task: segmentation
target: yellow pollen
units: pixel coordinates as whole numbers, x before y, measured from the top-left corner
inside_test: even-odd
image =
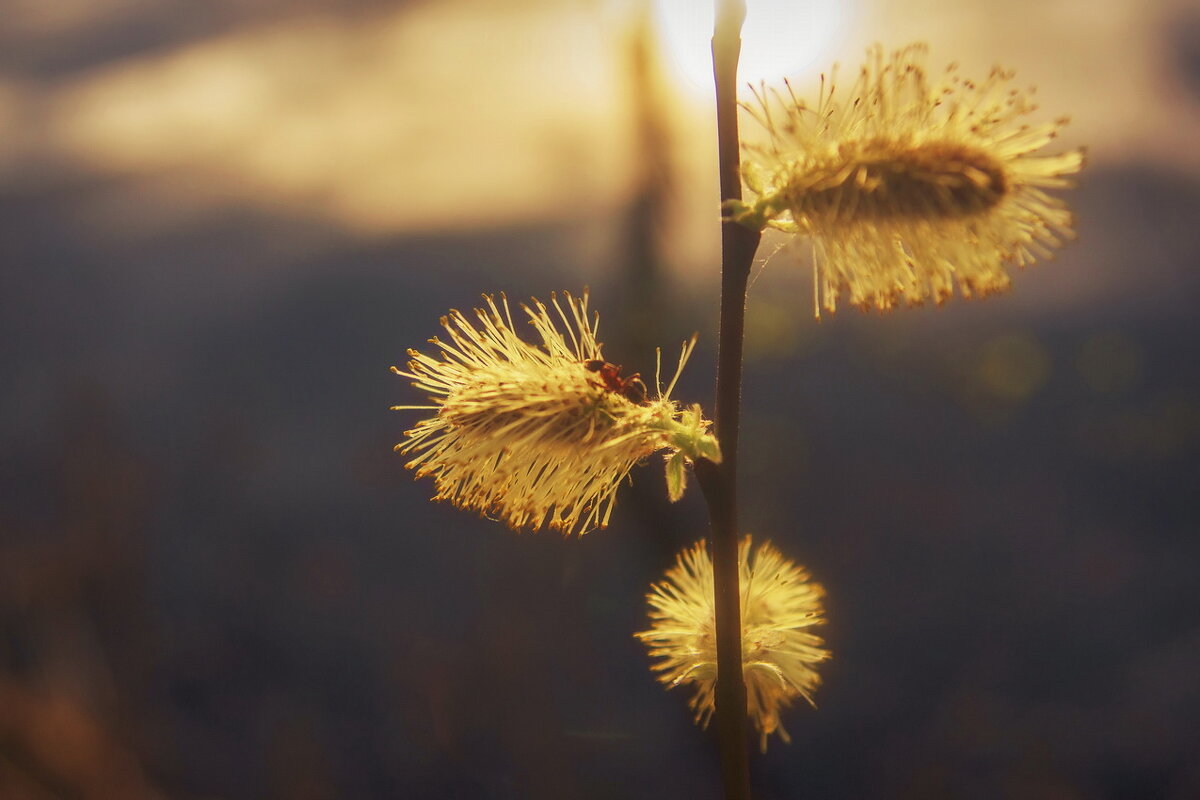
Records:
[[[786,83],[784,92],[762,88],[744,108],[768,132],[769,142],[744,145],[743,180],[756,199],[745,209],[732,209],[742,224],[765,225],[808,238],[812,243],[816,307],[832,311],[843,293],[854,306],[887,310],[901,304],[941,303],[953,295],[976,297],[1004,290],[1010,283],[1009,267],[1024,267],[1051,256],[1073,233],[1071,212],[1050,190],[1067,188],[1085,161],[1081,150],[1047,154],[1040,151],[1055,140],[1064,121],[1036,124],[1025,120],[1036,110],[1031,89],[1010,89],[1011,71],[996,69],[978,84],[960,77],[953,67],[935,78],[924,69],[926,47],[913,45],[885,56],[881,47],[871,48],[859,78],[844,96],[830,81],[822,81],[817,102],[807,106]]]
[[[932,142],[915,145],[883,140],[841,143],[838,150],[795,171],[794,178],[780,193],[798,221],[820,226],[845,222],[872,223],[909,218],[930,219],[956,219],[982,214],[999,203],[1009,188],[1002,165],[983,150],[958,143]]]
[[[579,390],[588,385],[585,380],[574,383],[574,393],[562,392],[562,385],[551,386],[543,382],[524,386],[516,382],[490,387],[471,386],[455,393],[453,401],[440,408],[437,415],[454,429],[484,437],[501,436],[535,419],[539,421],[542,443],[546,448],[572,450],[589,444],[598,433],[605,433],[617,427],[617,420],[624,409],[619,404],[627,402],[623,396],[616,396],[599,387],[590,392]],[[512,409],[513,400],[519,400],[520,406]]]

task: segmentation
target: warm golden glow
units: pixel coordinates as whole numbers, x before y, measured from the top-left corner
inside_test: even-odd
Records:
[[[511,224],[566,207],[564,199],[618,197],[628,173],[617,75],[608,69],[614,45],[610,30],[596,24],[596,15],[572,4],[554,8],[448,2],[389,11],[366,17],[300,16],[233,32],[95,70],[54,96],[47,113],[49,141],[58,152],[91,169],[165,177],[172,185],[210,190],[228,199],[327,218],[355,230],[376,231]]]
[[[323,4],[304,3],[286,13],[254,15],[202,37],[169,38],[153,48],[122,51],[88,66],[39,77],[15,64],[0,70],[0,176],[22,174],[32,163],[117,178],[112,191],[76,198],[91,225],[134,227],[142,233],[191,222],[221,207],[255,209],[359,234],[457,230],[552,222],[568,216],[605,225],[627,196],[638,168],[624,49],[631,10],[648,0],[604,2],[441,0],[436,3],[374,4],[356,14],[334,14]],[[965,74],[984,75],[996,59],[1037,77],[1043,108],[1072,108],[1074,133],[1097,162],[1148,161],[1195,175],[1200,168],[1195,105],[1179,101],[1178,88],[1161,70],[1161,26],[1138,5],[1093,3],[1087,14],[1041,14],[1033,27],[1024,13],[976,0],[948,5],[925,0],[749,1],[742,78],[796,76],[797,91],[812,97],[819,69],[841,60],[843,85],[852,80],[857,55],[868,43],[928,38],[935,53],[962,61]],[[668,261],[678,269],[706,268],[720,230],[710,224],[715,183],[708,40],[712,0],[657,0],[664,20],[662,61],[692,73],[690,103],[668,93],[663,105],[679,176],[677,227],[666,242]],[[5,30],[14,41],[41,42],[52,51],[128,27],[149,0],[31,0],[6,7]],[[590,231],[575,262],[593,266],[611,253],[604,232]],[[753,64],[773,52],[778,60],[764,68]],[[151,211],[131,219],[131,201]],[[1076,283],[1066,296],[1077,302],[1081,291]],[[692,56],[679,56],[682,41]]]
[[[852,0],[747,0],[747,15],[742,32],[743,43],[739,67],[739,78],[743,81],[771,80],[802,72],[815,64],[824,62],[835,50],[853,6]],[[708,94],[712,92],[712,66],[709,43],[712,35],[714,6],[712,0],[654,0],[663,40],[669,55],[688,84]]]

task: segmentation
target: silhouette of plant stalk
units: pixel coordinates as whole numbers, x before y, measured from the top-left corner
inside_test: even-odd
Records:
[[[721,464],[702,459],[695,461],[695,473],[709,509],[711,535],[709,544],[714,573],[716,639],[718,672],[715,694],[715,720],[725,800],[750,800],[747,742],[747,697],[742,672],[742,641],[738,557],[737,466],[746,293],[749,272],[762,234],[730,220],[722,221],[722,265],[715,426],[722,450]],[[744,0],[717,0],[712,49],[716,97],[721,206],[742,198],[737,97],[737,70],[741,45],[741,30],[746,11]]]

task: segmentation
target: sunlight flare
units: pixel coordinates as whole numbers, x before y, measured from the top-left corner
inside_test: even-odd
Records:
[[[817,63],[825,61],[840,41],[854,4],[848,0],[813,0],[806,2],[791,0],[748,0],[747,16],[742,32],[743,45],[738,73],[740,81],[772,80],[802,72]],[[655,11],[664,46],[685,82],[699,91],[710,93],[712,89],[712,64],[709,44],[713,29],[713,3],[694,0],[654,0]]]

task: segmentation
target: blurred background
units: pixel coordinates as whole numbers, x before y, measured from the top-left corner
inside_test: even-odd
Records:
[[[699,330],[701,345],[677,396],[711,407],[718,243],[713,112],[706,77],[707,2],[611,0],[2,0],[0,20],[0,798],[717,798],[715,746],[691,725],[684,690],[662,691],[633,632],[645,627],[644,590],[707,525],[697,493],[668,508],[657,467],[637,471],[610,529],[576,540],[520,534],[435,503],[390,450],[415,417],[386,409],[419,398],[387,369],[436,332],[438,316],[498,290],[517,298],[591,285],[609,360],[652,374],[654,354]],[[1002,62],[1038,88],[1046,119],[1072,114],[1062,146],[1089,145],[1090,164],[1072,195],[1080,240],[1017,278],[1009,296],[878,316],[846,310],[813,322],[810,266],[802,249],[768,240],[750,298],[742,472],[745,527],[808,566],[828,590],[830,662],[816,710],[797,707],[785,720],[795,742],[752,757],[757,798],[1200,798],[1200,366],[1196,302],[1200,295],[1200,13],[1191,0],[750,1],[744,80],[790,75],[803,88],[837,60],[852,77],[866,45],[929,41],[934,65],[958,60],[968,74]]]

